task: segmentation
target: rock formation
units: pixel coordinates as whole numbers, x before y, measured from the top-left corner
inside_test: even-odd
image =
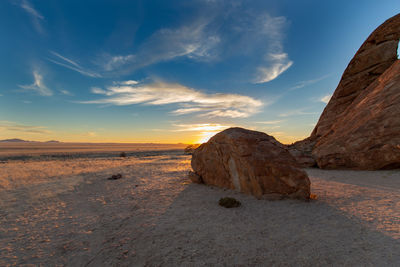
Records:
[[[343,114],[348,113],[348,109],[359,95],[382,74],[397,60],[397,49],[400,37],[400,13],[386,21],[373,32],[361,46],[353,58],[344,72],[338,86],[335,91],[331,99],[324,110],[318,122],[311,135],[311,139],[315,139],[321,137],[330,132],[332,127],[337,121],[342,119]]]
[[[256,196],[258,198],[284,197],[308,199],[310,195],[310,182],[308,176],[303,170],[299,169],[296,161],[286,148],[272,137],[264,133],[238,128],[230,128],[219,133],[210,139],[207,143],[203,144],[194,151],[191,164],[193,169],[201,178],[205,184],[214,185],[220,187],[233,189]]]
[[[330,132],[321,137],[314,147],[313,154],[321,168],[339,168],[368,169],[372,170],[394,168],[400,168],[400,60],[398,60],[356,98],[351,105],[338,121],[333,124]]]
[[[309,151],[312,151],[312,155],[320,168],[378,169],[387,168],[400,168],[400,97],[399,62],[397,58],[397,49],[400,37],[400,13],[385,22],[374,31],[361,46],[343,74],[341,80],[332,97],[322,114],[310,137],[289,147],[296,152],[300,160],[309,155]]]
[[[188,145],[184,150],[184,153],[190,155],[192,155],[195,149],[196,149],[201,145],[199,144],[192,144]]]
[[[200,176],[197,174],[191,171],[190,172],[189,170],[188,177],[193,183],[202,184],[203,182]]]
[[[297,163],[302,167],[313,167],[317,165],[316,161],[315,160],[312,155],[312,150],[315,144],[315,140],[312,140],[309,138],[304,139],[304,140],[296,142],[293,144],[287,146],[287,148],[292,156],[296,159]]]

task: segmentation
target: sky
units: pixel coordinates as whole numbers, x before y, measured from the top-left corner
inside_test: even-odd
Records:
[[[56,140],[67,142],[117,142],[192,143],[203,142],[216,133],[230,127],[242,127],[267,133],[284,143],[291,143],[309,136],[336,87],[346,66],[369,34],[384,21],[400,12],[400,0],[356,0],[352,1],[288,0],[243,1],[237,0],[154,1],[48,0],[1,0],[0,6],[0,139],[16,138],[39,141]]]

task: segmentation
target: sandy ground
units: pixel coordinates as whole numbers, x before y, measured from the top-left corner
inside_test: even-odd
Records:
[[[30,142],[2,142],[0,145],[0,160],[16,159],[35,158],[41,156],[46,156],[46,155],[54,157],[67,156],[75,157],[80,156],[92,156],[99,157],[102,153],[106,155],[119,155],[119,153],[124,152],[128,153],[128,155],[137,152],[153,151],[180,150],[184,149],[187,145],[183,144],[163,144],[141,143],[52,143]]]
[[[306,169],[312,181],[312,192],[318,195],[318,200],[307,202],[292,200],[274,201],[258,200],[250,196],[227,190],[189,183],[185,176],[190,168],[190,156],[167,154],[147,157],[109,158],[84,158],[49,160],[13,160],[0,163],[0,266],[29,264],[49,266],[63,265],[76,266],[271,266],[400,266],[400,171],[326,171],[315,169]],[[234,197],[242,202],[242,206],[234,209],[226,209],[218,206],[218,199],[226,196]],[[118,180],[106,180],[110,175],[120,173],[124,176]]]

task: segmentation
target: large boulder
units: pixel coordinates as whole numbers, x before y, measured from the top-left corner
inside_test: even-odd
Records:
[[[400,37],[400,13],[386,21],[375,30],[361,46],[342,75],[340,82],[333,95],[323,112],[310,137],[295,144],[292,148],[300,161],[304,160],[304,156],[310,156],[310,144],[312,152],[312,158],[316,160],[319,167],[332,169],[343,168],[376,170],[377,169],[400,168],[400,110],[400,95],[399,64],[397,58],[397,50]]]
[[[298,164],[285,147],[271,136],[264,133],[248,130],[241,128],[230,128],[217,134],[206,143],[202,145],[194,151],[191,164],[195,173],[199,175],[205,184],[214,185],[220,187],[238,190],[238,191],[254,195],[258,198],[279,198],[284,197],[306,199],[310,198],[310,182],[306,173],[302,170],[298,168]]]

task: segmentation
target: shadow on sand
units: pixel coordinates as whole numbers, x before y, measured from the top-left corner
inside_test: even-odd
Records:
[[[187,183],[188,162],[178,163],[186,158],[167,160],[161,158],[142,164],[104,170],[98,173],[83,173],[79,178],[81,182],[70,190],[32,202],[26,199],[16,214],[11,214],[12,207],[0,214],[1,235],[0,264],[31,264],[85,266],[179,266],[184,265],[231,266],[235,265],[266,266],[270,265],[287,266],[335,265],[356,266],[396,266],[400,261],[400,241],[375,229],[361,218],[336,207],[332,199],[321,194],[325,189],[319,188],[321,198],[315,201],[307,202],[292,200],[274,201],[258,200],[253,197],[228,190]],[[234,197],[243,203],[240,208],[226,209],[218,205],[218,199],[227,196]],[[110,181],[105,178],[114,173],[123,173],[123,179]]]

